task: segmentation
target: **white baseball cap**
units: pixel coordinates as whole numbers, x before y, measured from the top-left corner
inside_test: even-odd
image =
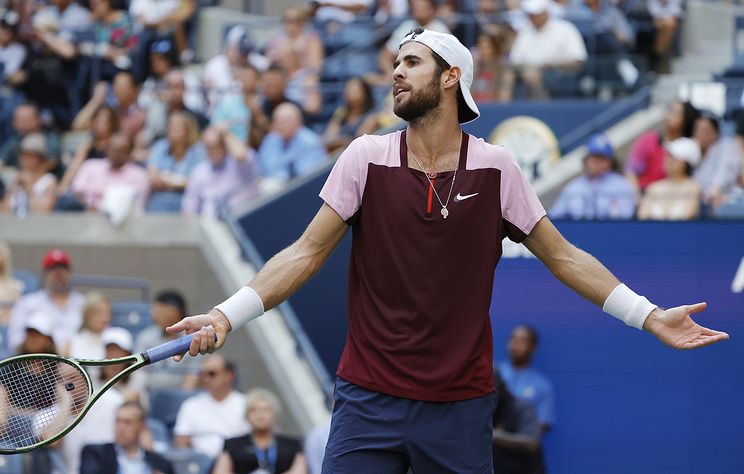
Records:
[[[699,164],[701,160],[701,150],[697,142],[690,138],[686,137],[681,137],[666,144],[665,147],[668,152],[673,158],[687,162],[692,166],[695,166]]]
[[[101,337],[103,345],[106,346],[110,344],[114,344],[126,351],[131,353],[133,350],[133,339],[131,334],[127,329],[120,327],[109,327],[104,330]]]
[[[522,0],[521,7],[524,12],[530,15],[538,15],[548,11],[551,5],[551,0]]]
[[[31,314],[24,324],[27,331],[31,329],[37,331],[43,335],[47,336],[52,337],[53,333],[53,323],[52,319],[45,312],[38,311]]]
[[[460,88],[465,104],[458,103],[458,122],[463,124],[473,121],[481,115],[470,91],[473,80],[473,59],[469,50],[453,35],[441,33],[419,27],[407,34],[399,44],[399,49],[406,43],[413,41],[423,44],[437,54],[452,67],[459,67],[461,73]]]

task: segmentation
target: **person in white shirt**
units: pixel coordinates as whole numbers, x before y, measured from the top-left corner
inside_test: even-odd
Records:
[[[310,15],[315,17],[315,20],[319,22],[333,22],[345,24],[351,23],[360,15],[365,15],[373,4],[373,0],[324,0],[322,1],[310,0]]]
[[[225,439],[245,435],[251,430],[244,416],[246,403],[244,395],[234,390],[235,374],[235,366],[217,353],[204,358],[199,376],[206,391],[184,401],[179,410],[175,424],[173,445],[178,448],[190,448],[203,453],[213,458],[221,453]]]
[[[588,55],[582,36],[573,24],[563,19],[552,17],[550,11],[551,0],[525,0],[522,4],[522,8],[529,16],[530,24],[520,30],[511,49],[510,60],[517,69],[527,88],[527,96],[544,99],[557,94],[570,95],[577,90],[577,79],[587,59]]]
[[[59,249],[52,249],[45,256],[43,260],[44,276],[44,288],[20,298],[11,311],[8,333],[9,347],[14,351],[23,340],[26,320],[34,313],[42,313],[52,322],[54,343],[58,347],[64,347],[81,326],[82,318],[82,310],[85,298],[82,294],[72,289],[70,283],[71,273],[69,256],[63,251]]]

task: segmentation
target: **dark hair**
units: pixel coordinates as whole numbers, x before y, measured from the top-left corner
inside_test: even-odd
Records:
[[[136,401],[130,400],[123,403],[118,407],[117,411],[129,407],[137,409],[140,414],[142,422],[145,420],[147,415],[146,411],[142,405]]]
[[[539,336],[537,331],[535,327],[531,325],[527,324],[521,324],[514,329],[520,328],[524,329],[527,333],[530,339],[533,346],[536,347],[539,341]]]
[[[103,104],[96,109],[93,115],[94,118],[100,113],[104,111],[108,112],[109,116],[109,120],[111,125],[112,136],[118,132],[120,128],[119,117],[115,110],[109,105]]]
[[[705,120],[709,122],[714,129],[717,134],[720,134],[720,120],[718,116],[712,112],[706,110],[702,110],[697,120]]]
[[[347,84],[353,81],[358,82],[361,86],[363,91],[364,99],[363,108],[363,112],[366,113],[370,111],[374,106],[374,99],[372,95],[372,91],[370,85],[361,76],[355,76],[347,80]],[[346,117],[342,118],[345,122]]]
[[[265,73],[273,72],[277,73],[283,76],[283,77],[286,76],[287,71],[286,70],[281,64],[274,62],[269,65],[270,66],[266,69]]]
[[[457,99],[458,121],[461,123],[467,120],[465,115],[470,111],[462,93],[460,84],[458,82],[457,89]],[[440,55],[433,51],[431,53],[435,60],[435,72],[433,78],[440,76],[446,70],[450,69],[451,67]]]
[[[688,162],[686,160],[685,163],[685,173],[687,177],[689,177],[693,175],[694,171],[694,166]]]
[[[682,102],[683,108],[683,118],[682,135],[685,137],[691,137],[693,133],[694,124],[698,117],[700,117],[700,111],[689,102]]]
[[[226,359],[224,359],[224,369],[228,372],[234,375],[236,374],[236,366],[234,362]]]
[[[167,304],[176,307],[180,313],[183,318],[187,313],[187,309],[185,300],[181,293],[177,290],[173,289],[167,289],[163,290],[156,294],[155,301],[163,304]]]

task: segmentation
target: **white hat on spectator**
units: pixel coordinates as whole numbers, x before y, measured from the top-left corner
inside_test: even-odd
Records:
[[[106,346],[113,344],[130,353],[133,351],[133,339],[131,334],[127,329],[120,327],[109,327],[104,330],[101,337],[103,345]]]
[[[26,330],[32,329],[37,331],[43,335],[50,337],[52,337],[53,333],[53,326],[52,319],[48,315],[40,311],[32,313],[26,321],[25,326]]]
[[[697,142],[690,138],[686,137],[681,137],[666,144],[665,147],[668,152],[673,158],[687,162],[692,166],[696,166],[700,163],[702,156],[701,150]]]
[[[407,42],[417,42],[425,45],[442,58],[451,67],[459,67],[461,74],[459,84],[464,104],[458,100],[458,121],[462,124],[467,123],[479,117],[480,113],[470,91],[472,85],[474,72],[473,59],[470,52],[455,36],[421,28],[416,28],[404,37],[399,44],[399,49]]]
[[[549,10],[551,5],[551,0],[522,0],[521,7],[524,12],[530,15],[538,15],[543,13]]]

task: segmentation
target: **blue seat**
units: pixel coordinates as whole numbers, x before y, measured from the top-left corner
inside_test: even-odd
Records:
[[[23,285],[22,291],[24,295],[39,290],[39,280],[38,276],[34,273],[28,270],[23,270],[17,269],[13,271],[13,277],[21,281]]]
[[[16,455],[4,455],[0,456],[0,474],[17,474],[23,472],[23,455],[18,454]]]
[[[181,404],[188,398],[197,393],[196,391],[187,391],[179,389],[163,389],[159,390],[152,390],[150,393],[150,416],[160,421],[168,428],[169,433],[172,433]]]
[[[126,328],[131,332],[134,339],[144,329],[152,324],[151,307],[148,302],[136,301],[114,301],[112,304],[112,325]]]
[[[205,454],[191,450],[180,450],[171,450],[162,454],[173,464],[175,474],[209,474],[212,466],[212,459]]]
[[[152,417],[147,417],[146,424],[148,429],[152,435],[153,439],[153,448],[155,452],[162,453],[167,451],[170,449],[171,439],[168,428],[163,421]]]

